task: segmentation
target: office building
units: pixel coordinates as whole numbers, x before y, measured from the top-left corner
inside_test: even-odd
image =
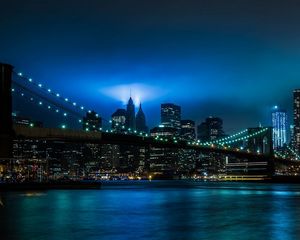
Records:
[[[146,125],[146,118],[144,112],[143,112],[141,104],[140,103],[139,109],[136,115],[136,128],[137,132],[141,132],[146,133],[148,132],[148,127]]]
[[[171,127],[176,129],[177,131],[177,135],[181,134],[180,133],[181,125],[181,107],[177,105],[170,103],[164,103],[166,104],[161,104],[161,125],[163,125],[165,127]]]
[[[221,118],[215,117],[211,117],[211,116],[207,118],[206,119],[206,120],[199,125],[198,124],[197,131],[197,139],[198,139],[202,142],[212,141],[220,138],[224,137],[223,125],[223,121]]]
[[[300,153],[300,89],[296,89],[295,91],[294,89],[294,121],[293,144],[294,148],[297,153]]]
[[[127,113],[125,109],[117,109],[112,115],[111,117],[112,121],[111,129],[115,132],[119,132],[118,133],[125,131],[126,121],[126,119]]]
[[[272,113],[272,117],[273,137],[273,145],[274,149],[281,149],[287,142],[287,112],[284,110],[278,108],[278,106],[275,106],[273,109]]]
[[[194,141],[196,139],[195,126],[195,122],[191,120],[181,120],[181,133],[180,135],[181,139],[189,141]]]
[[[125,124],[127,129],[130,129],[130,131],[134,131],[136,129],[135,114],[135,106],[131,97],[130,98],[127,105],[126,112],[126,122]]]

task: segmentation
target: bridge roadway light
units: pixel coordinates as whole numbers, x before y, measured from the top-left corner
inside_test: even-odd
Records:
[[[66,125],[62,125],[61,128],[64,129],[66,128]]]
[[[28,81],[31,82],[32,82],[32,78],[29,78]]]

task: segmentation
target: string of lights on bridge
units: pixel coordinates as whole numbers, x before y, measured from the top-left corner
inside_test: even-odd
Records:
[[[28,77],[22,73],[20,72],[15,72],[19,77],[36,87],[48,94],[65,103],[85,113],[89,112],[90,114],[91,110],[87,110],[87,109],[85,106],[78,104],[74,101],[71,101],[71,99],[64,97],[59,93],[54,91],[50,88],[45,87],[42,83],[35,82],[32,78]]]
[[[29,83],[50,96],[55,98],[55,99],[59,100],[63,103],[77,110],[78,110],[84,114],[90,113],[93,111],[87,109],[86,107],[73,101],[66,97],[64,97],[59,93],[54,91],[50,88],[45,87],[42,83],[39,83],[35,81],[31,78],[27,76],[20,72],[13,72],[23,80],[26,80],[27,83]],[[63,112],[63,117],[68,117],[68,111],[70,115],[74,115],[79,116],[78,121],[80,123],[82,123],[82,115],[76,114],[72,111],[71,113],[68,109],[64,108],[64,111],[60,111],[61,106],[59,106],[53,103],[49,105],[50,104],[44,104],[44,102],[48,102],[50,100],[47,100],[43,101],[37,101],[38,106],[43,106],[47,105],[48,110],[54,109],[50,106],[55,105],[54,112],[57,113]],[[88,128],[89,123],[85,123],[87,126],[86,131],[89,131],[89,126]],[[66,128],[66,124],[61,124],[61,128]],[[112,123],[104,118],[101,119],[105,121],[105,122],[110,123]],[[32,96],[29,101],[34,102],[34,98]],[[19,94],[23,97],[25,94],[22,92]],[[96,112],[96,117],[100,117],[99,116]],[[102,128],[99,128],[100,131],[102,131]],[[16,89],[12,89],[13,91]],[[95,126],[92,127],[95,128]]]
[[[293,150],[293,149],[288,146],[287,145],[287,149],[295,156],[296,160],[300,160],[300,157],[298,153]]]
[[[226,141],[234,138],[244,134],[247,133],[248,130],[246,129],[244,130],[243,130],[239,132],[229,136],[223,138],[208,142],[205,143],[209,145],[214,144],[218,144],[218,143]]]

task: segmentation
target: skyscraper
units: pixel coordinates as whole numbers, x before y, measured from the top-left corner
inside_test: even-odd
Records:
[[[147,133],[148,131],[148,127],[146,125],[146,120],[144,112],[143,112],[141,104],[140,103],[139,109],[136,116],[136,129],[138,132],[142,132]]]
[[[134,130],[136,129],[135,114],[135,106],[131,97],[130,98],[127,105],[126,114],[126,124],[125,124],[127,129]]]
[[[221,118],[215,117],[211,117],[211,116],[207,118],[206,119],[206,120],[199,125],[198,124],[197,131],[197,138],[203,142],[215,140],[224,136],[223,125],[223,121]]]
[[[100,131],[100,129],[102,126],[102,120],[95,111],[90,111],[88,112],[87,112],[85,117],[83,119],[83,129],[87,131]]]
[[[196,161],[196,157],[197,155],[195,150],[191,149],[179,149],[178,153],[179,157],[176,170],[180,174],[187,176],[195,169]],[[196,137],[195,126],[195,122],[191,120],[181,120],[181,129],[180,138],[187,141],[195,141]]]
[[[161,124],[165,126],[166,127],[171,127],[176,129],[179,136],[180,132],[181,126],[181,107],[177,105],[170,103],[164,103],[166,104],[161,104]]]
[[[111,126],[113,131],[117,132],[121,132],[125,130],[125,126],[127,113],[125,109],[117,109],[112,115],[111,117],[112,121],[112,126]]]
[[[150,152],[150,159],[149,163],[150,163],[149,167],[151,172],[158,172],[162,173],[167,172],[172,172],[172,173],[176,170],[175,166],[178,161],[178,149],[165,148],[159,147],[151,147]],[[150,130],[150,135],[153,137],[158,137],[166,139],[171,139],[177,134],[177,130],[176,129],[172,127],[167,127],[162,126],[158,127],[154,127],[154,128]]]
[[[297,153],[300,153],[300,89],[296,89],[295,91],[294,89],[294,134],[293,145]]]
[[[284,110],[278,108],[278,106],[275,106],[273,109],[272,113],[272,117],[273,137],[273,148],[275,149],[279,149],[283,147],[287,142],[287,112]]]
[[[182,139],[189,141],[189,140],[194,141],[196,137],[195,128],[195,122],[191,120],[181,120],[181,133],[180,135]]]

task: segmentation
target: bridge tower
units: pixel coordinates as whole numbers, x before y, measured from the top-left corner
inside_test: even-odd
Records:
[[[8,64],[0,63],[0,159],[7,159],[12,158],[13,136],[12,111],[12,95],[11,90],[12,78],[13,66]]]

